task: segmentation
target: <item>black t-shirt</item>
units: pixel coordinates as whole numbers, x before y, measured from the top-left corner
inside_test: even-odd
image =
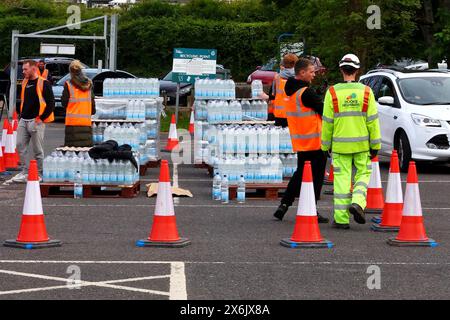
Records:
[[[33,80],[28,81],[25,89],[23,107],[22,112],[20,112],[20,106],[18,106],[18,113],[22,119],[30,120],[36,118],[39,114],[40,105],[36,87],[38,79]],[[44,113],[40,116],[41,120],[45,120],[54,110],[55,103],[54,98],[52,87],[48,81],[44,81],[43,92],[43,97],[46,103],[46,107]]]

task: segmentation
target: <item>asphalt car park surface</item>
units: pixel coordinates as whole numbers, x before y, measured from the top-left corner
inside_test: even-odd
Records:
[[[418,166],[420,191],[427,235],[440,243],[437,248],[400,248],[387,245],[386,240],[396,234],[371,232],[371,222],[359,226],[352,221],[350,230],[333,230],[330,224],[320,226],[322,235],[334,243],[333,249],[287,249],[279,244],[280,240],[291,235],[294,227],[296,207],[291,208],[282,222],[275,221],[272,215],[278,203],[273,201],[254,200],[241,204],[234,202],[224,205],[210,199],[211,180],[204,169],[198,169],[190,165],[181,165],[178,169],[180,187],[191,190],[194,198],[178,198],[174,204],[180,236],[191,239],[191,245],[184,248],[138,248],[135,241],[149,236],[156,197],[147,198],[143,190],[137,199],[71,199],[43,198],[43,204],[47,228],[51,239],[61,239],[63,247],[35,250],[24,250],[0,247],[0,299],[256,299],[448,299],[450,295],[450,195],[450,165],[425,165]],[[16,184],[6,185],[0,182],[0,240],[12,239],[17,235],[22,210],[25,185]],[[46,153],[63,144],[64,125],[57,123],[46,127]],[[325,216],[332,217],[332,196],[323,195],[317,209]],[[381,289],[368,289],[371,266],[379,267]],[[141,185],[157,181],[159,169],[149,169]],[[380,163],[383,186],[387,187],[388,159],[382,158]],[[78,274],[82,282],[70,282]],[[402,173],[403,191],[406,183],[406,175]]]

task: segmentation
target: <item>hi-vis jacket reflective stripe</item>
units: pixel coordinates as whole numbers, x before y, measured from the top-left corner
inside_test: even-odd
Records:
[[[36,88],[40,106],[39,107],[39,113],[37,119],[43,114],[46,108],[46,103],[43,97],[43,93],[44,83],[45,79],[41,77],[38,77],[37,85]],[[25,78],[22,82],[21,97],[21,101],[20,110],[21,114],[22,112],[25,96],[25,91],[28,81],[29,80]],[[46,119],[41,121],[46,123],[53,122],[54,120],[54,113],[52,112]]]
[[[91,89],[84,91],[76,87],[69,82],[71,81],[67,81],[66,84],[68,88],[69,92],[69,99],[66,112],[66,118],[65,122],[66,126],[92,126],[91,114],[92,116],[92,110]]]
[[[48,69],[43,69],[45,70],[41,73],[40,69],[38,67],[38,71],[41,77],[45,79],[49,78],[48,77]]]
[[[287,79],[283,78],[278,74],[277,74],[274,79],[273,84],[272,91],[275,95],[274,104],[274,108],[273,113],[275,117],[280,118],[286,118],[286,109],[289,98],[285,93],[284,89],[287,81]]]
[[[381,136],[377,108],[374,96],[372,90],[368,87],[360,83],[341,83],[329,88],[325,97],[324,106],[322,140],[322,150],[326,151],[331,149],[334,153],[348,154],[369,151],[369,149],[378,150],[381,148]]]
[[[287,106],[286,112],[290,134],[291,135],[292,145],[295,152],[304,151],[313,151],[320,150],[321,146],[321,139],[322,121],[320,115],[310,108],[304,106],[301,99],[303,94],[307,88],[305,86],[290,97]]]

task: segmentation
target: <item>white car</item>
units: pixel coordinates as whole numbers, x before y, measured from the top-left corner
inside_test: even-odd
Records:
[[[410,160],[443,162],[450,163],[450,70],[405,71],[403,72],[387,69],[370,70],[366,75],[361,76],[360,82],[371,87],[377,101],[382,139],[381,155],[391,155],[393,148],[398,151],[401,170],[406,173]]]

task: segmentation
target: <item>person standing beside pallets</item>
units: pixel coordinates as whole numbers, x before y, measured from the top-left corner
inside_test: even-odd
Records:
[[[36,61],[32,60],[27,60],[23,62],[23,67],[24,80],[22,81],[21,98],[21,103],[17,110],[20,117],[17,134],[17,146],[22,162],[21,166],[22,170],[19,174],[12,178],[14,182],[27,183],[29,161],[28,157],[28,149],[31,148],[31,159],[37,160],[39,174],[42,176],[44,153],[43,145],[44,141],[45,123],[49,123],[54,121],[54,113],[55,101],[51,84],[45,79],[39,76],[38,65]]]

